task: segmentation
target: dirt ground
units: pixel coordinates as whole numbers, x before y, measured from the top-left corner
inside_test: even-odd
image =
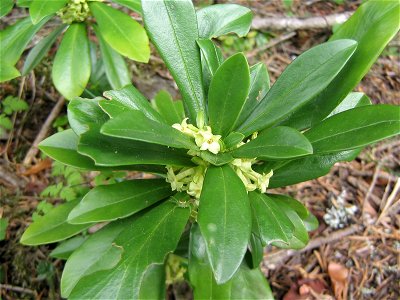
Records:
[[[319,219],[320,227],[312,233],[309,245],[301,251],[282,250],[271,247],[266,249],[262,269],[269,281],[277,299],[399,299],[400,219],[400,138],[394,138],[365,149],[354,162],[337,163],[329,174],[318,179],[273,191],[286,193],[303,202]],[[40,192],[49,185],[57,183],[60,179],[51,175],[51,161],[41,159],[39,154],[34,156],[30,165],[26,166],[22,163],[48,116],[60,97],[52,85],[50,77],[51,61],[48,57],[36,70],[25,78],[19,78],[0,85],[0,100],[9,95],[18,96],[27,101],[30,109],[13,117],[14,129],[0,141],[0,215],[9,219],[5,240],[0,242],[0,270],[1,298],[6,299],[59,299],[59,283],[64,261],[49,258],[48,254],[55,246],[26,247],[19,244],[19,239],[31,220],[31,216],[42,199]],[[251,64],[261,60],[268,66],[272,82],[297,55],[313,46],[327,40],[331,33],[329,29],[289,32],[269,32],[263,35],[260,44],[248,38],[245,45],[236,39],[233,45],[245,52]],[[386,49],[356,90],[366,93],[374,103],[400,104],[399,49],[399,39],[395,39]],[[257,17],[290,16],[309,17],[355,10],[362,1],[345,1],[295,0],[290,8],[277,1],[229,1],[251,7]],[[167,89],[178,98],[178,93],[170,75],[154,51],[149,65],[131,64],[135,84],[150,98],[161,88]],[[338,217],[335,213],[346,208],[352,212],[344,218]],[[227,41],[220,40],[223,49],[226,54],[236,49],[226,45]],[[173,290],[169,293],[171,299],[180,299],[178,293]],[[25,11],[15,11],[12,16],[27,15]],[[62,116],[66,113],[65,105],[57,115]],[[289,37],[273,45],[284,35]],[[89,183],[94,174],[86,174]],[[52,203],[58,203],[59,199],[47,199]],[[50,57],[55,57],[53,48]],[[49,134],[55,129],[51,125]]]

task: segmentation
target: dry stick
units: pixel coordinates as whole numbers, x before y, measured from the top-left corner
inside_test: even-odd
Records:
[[[61,111],[65,102],[65,101],[64,97],[60,97],[56,104],[53,108],[35,139],[32,145],[27,153],[23,162],[24,165],[30,165],[33,159],[37,154],[39,150],[38,149],[38,145],[47,135],[50,129],[53,122],[57,117]]]
[[[298,251],[294,250],[281,250],[277,252],[270,254],[266,253],[265,259],[263,264],[270,269],[273,269],[284,263],[287,259],[296,254],[300,254],[307,251],[320,247],[321,245],[334,242],[357,232],[361,231],[363,227],[358,225],[355,225],[339,231],[334,232],[326,237],[321,237],[311,240],[306,247]]]
[[[269,42],[263,46],[260,47],[252,51],[247,54],[248,57],[252,57],[257,55],[259,53],[275,46],[280,43],[289,39],[295,36],[296,34],[296,32],[290,32],[286,34],[285,34],[273,39]]]
[[[36,292],[33,290],[21,287],[9,285],[10,284],[0,284],[0,289],[10,290],[16,292],[24,293],[27,294],[36,295]]]
[[[263,17],[265,18],[258,17],[254,18],[252,24],[252,28],[256,30],[273,30],[277,31],[281,30],[290,31],[300,30],[317,29],[325,29],[330,28],[335,25],[344,23],[354,12],[344,12],[346,13],[328,15],[326,16],[320,16],[307,18],[287,17]]]
[[[383,218],[388,212],[389,207],[390,207],[396,198],[396,196],[400,189],[400,178],[399,178],[396,183],[394,188],[392,192],[388,198],[381,212],[381,213],[376,222],[376,224],[379,224]],[[396,202],[400,202],[400,200],[399,200]]]

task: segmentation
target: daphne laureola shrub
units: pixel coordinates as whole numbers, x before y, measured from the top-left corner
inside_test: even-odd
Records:
[[[214,5],[195,11],[191,1],[143,0],[141,4],[142,16],[149,36],[176,81],[182,96],[182,101],[172,101],[168,94],[162,92],[151,104],[133,85],[104,93],[104,98],[87,99],[75,98],[68,104],[68,117],[71,128],[48,138],[40,144],[41,150],[54,159],[65,164],[88,170],[135,170],[154,174],[154,178],[130,180],[95,187],[82,198],[61,204],[30,225],[21,240],[26,246],[58,242],[76,235],[97,223],[105,224],[102,228],[78,244],[67,241],[57,247],[68,257],[61,280],[62,296],[73,299],[161,299],[165,297],[166,284],[186,279],[193,289],[194,299],[270,299],[272,295],[267,282],[259,268],[265,246],[270,244],[282,248],[300,249],[308,243],[308,232],[319,226],[316,218],[298,201],[288,196],[269,193],[268,189],[294,184],[324,175],[335,162],[352,160],[366,145],[399,134],[399,106],[373,105],[365,94],[351,92],[399,29],[398,17],[399,1],[368,1],[326,42],[307,51],[294,60],[271,87],[266,66],[260,63],[250,67],[244,55],[239,53],[225,59],[211,38],[232,32],[242,36],[248,32],[252,14],[247,8],[230,4]]]

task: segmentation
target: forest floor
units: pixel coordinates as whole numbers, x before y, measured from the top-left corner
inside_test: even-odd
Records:
[[[262,268],[277,299],[399,299],[400,221],[400,139],[394,138],[367,148],[353,162],[337,163],[329,174],[318,179],[276,190],[287,193],[304,203],[319,220],[320,227],[312,233],[309,245],[301,251],[282,250],[271,247],[266,249]],[[2,299],[59,299],[59,283],[64,261],[48,257],[55,245],[31,247],[19,245],[19,239],[31,220],[31,216],[41,202],[57,203],[60,199],[40,196],[41,192],[49,185],[65,182],[65,178],[55,174],[50,160],[41,158],[40,154],[26,156],[56,104],[62,108],[57,113],[57,124],[49,127],[47,134],[51,134],[58,127],[65,127],[66,108],[52,84],[50,77],[51,60],[47,59],[30,75],[0,85],[0,100],[10,95],[24,99],[29,105],[29,109],[12,117],[14,128],[0,139],[0,216],[9,220],[4,241],[0,241],[0,278]],[[238,51],[244,51],[251,64],[262,61],[268,66],[272,83],[289,63],[302,52],[328,39],[332,31],[328,28],[286,32],[254,32],[244,39],[230,38],[219,40],[225,55]],[[400,104],[399,43],[398,38],[389,45],[356,90],[367,94],[375,104],[379,103]],[[251,7],[257,17],[296,16],[300,17],[319,16],[355,10],[362,1],[323,1],[317,0],[293,1],[290,8],[277,1],[229,1]],[[150,64],[131,65],[135,85],[150,99],[159,89],[166,89],[179,98],[178,92],[169,73],[154,50]],[[334,213],[352,207],[353,213],[347,214],[345,218],[338,218]],[[83,174],[89,185],[95,174]],[[172,291],[171,298],[180,298]],[[29,164],[23,164],[24,159],[30,160]],[[329,214],[332,221],[326,221]],[[25,13],[18,10],[16,15]]]

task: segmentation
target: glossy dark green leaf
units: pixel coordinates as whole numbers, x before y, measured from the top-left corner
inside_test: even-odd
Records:
[[[198,32],[195,11],[191,0],[174,1],[157,0],[155,1],[143,1],[142,5],[144,22],[150,37],[169,69],[177,84],[182,95],[184,104],[192,123],[196,122],[197,113],[201,111],[205,112],[205,98],[202,83],[202,73],[200,55],[196,42],[198,38]]]
[[[140,111],[130,111],[110,120],[104,124],[101,130],[101,133],[111,136],[145,142],[158,144],[178,148],[196,149],[196,146],[193,140],[188,136],[170,126],[150,120]]]
[[[284,123],[290,126],[301,129],[308,128],[320,121],[330,114],[338,105],[356,86],[364,76],[389,42],[398,32],[400,27],[399,16],[400,2],[396,0],[383,1],[377,0],[373,0],[362,4],[346,23],[342,24],[331,38],[331,42],[341,39],[352,39],[357,41],[358,45],[356,51],[346,65],[329,85],[311,102],[292,116]]]
[[[370,105],[372,104],[370,98],[363,93],[358,92],[355,92],[348,94],[344,100],[331,112],[327,118],[328,118],[334,115],[353,108],[361,106]]]
[[[228,149],[234,148],[241,142],[242,142],[245,137],[243,134],[236,132],[231,132],[227,137],[223,139],[224,144],[227,150]]]
[[[309,211],[305,208],[303,204],[297,200],[285,195],[273,194],[268,194],[268,197],[272,198],[276,202],[278,206],[284,206],[288,208],[289,208],[297,213],[301,219],[306,219],[309,215]]]
[[[18,21],[12,25],[5,28],[4,30],[0,31],[0,51],[1,65],[12,66],[16,64],[24,50],[33,37],[42,26],[47,22],[49,18],[42,19],[42,21],[35,25],[32,24],[30,17],[27,17]],[[5,77],[3,74],[1,77]]]
[[[169,196],[173,193],[170,184],[163,179],[136,180],[126,181],[109,185],[104,185],[96,187],[86,194],[82,200],[71,212],[68,217],[68,222],[72,224],[79,224],[108,221],[126,217],[136,213]]]
[[[62,8],[67,4],[68,0],[50,0],[52,1],[44,0],[33,0],[29,7],[29,13],[33,24],[36,24],[42,20],[46,17],[54,14],[59,10]]]
[[[133,60],[140,62],[148,62],[150,55],[149,41],[146,33],[143,27],[129,16],[120,11],[100,2],[90,2],[89,5],[91,12],[96,19],[102,36],[109,45],[115,50],[121,54]]]
[[[0,18],[8,14],[12,9],[14,5],[14,1],[12,0],[2,0],[2,2],[0,4]]]
[[[328,118],[316,125],[304,134],[309,139],[312,144],[314,149],[314,153],[321,154],[349,150],[365,146],[383,139],[396,135],[400,133],[400,107],[391,105],[368,105],[348,110]]]
[[[30,51],[25,61],[22,71],[22,76],[27,74],[36,67],[45,56],[58,37],[61,33],[66,27],[66,25],[61,25],[51,32],[48,36],[44,38],[34,47]]]
[[[302,249],[307,245],[309,238],[307,230],[302,220],[296,212],[290,208],[284,205],[281,205],[280,208],[286,215],[294,225],[294,230],[292,235],[287,242],[277,241],[272,242],[272,245],[282,248],[289,249]]]
[[[214,134],[220,134],[223,136],[227,136],[235,126],[247,98],[250,82],[250,78],[249,67],[246,59],[243,54],[239,53],[227,59],[218,69],[211,81],[208,97],[208,109],[210,124]]]
[[[155,96],[153,104],[155,108],[165,120],[168,125],[171,125],[177,123],[181,123],[184,118],[184,110],[182,101],[178,100],[179,101],[174,101],[169,93],[164,90],[162,90]]]
[[[252,261],[251,259],[252,267],[253,269],[258,268],[261,263],[263,259],[264,249],[261,239],[255,234],[252,232],[250,239],[249,247],[250,249],[251,255]]]
[[[204,90],[208,93],[210,83],[212,78],[223,61],[223,57],[221,49],[217,46],[209,39],[198,39],[197,43],[200,49],[203,79]]]
[[[265,130],[254,139],[234,150],[233,149],[232,156],[240,158],[256,158],[263,159],[285,159],[307,155],[312,153],[313,151],[311,144],[303,134],[296,130],[289,127],[279,126],[271,128]]]
[[[111,118],[113,118],[117,117],[121,114],[128,111],[133,110],[133,109],[121,103],[114,100],[100,100],[99,103],[99,105],[104,112]]]
[[[54,208],[34,222],[27,228],[21,238],[21,243],[25,245],[37,245],[51,243],[66,239],[84,230],[90,226],[90,224],[86,224],[74,225],[67,223],[67,217],[71,210],[78,204],[79,200],[75,200],[60,205]]]
[[[55,57],[52,72],[52,77],[54,84],[59,92],[66,98],[70,100],[82,94],[89,80],[91,71],[91,66],[89,48],[89,41],[87,35],[85,23],[72,23],[65,33]]]
[[[166,283],[165,264],[151,264],[148,268],[142,278],[141,283],[138,299],[145,300],[165,299],[166,295]]]
[[[250,192],[249,195],[250,202],[253,214],[253,228],[257,230],[256,235],[261,239],[264,244],[269,244],[273,242],[278,241],[285,243],[288,243],[293,234],[294,227],[292,223],[285,213],[277,203],[275,200],[263,194],[256,192]]]
[[[200,157],[204,160],[216,166],[221,166],[226,164],[234,160],[233,156],[229,153],[222,153],[214,154],[208,151],[201,151],[200,153]]]
[[[131,83],[131,75],[125,62],[122,56],[108,45],[103,38],[99,30],[96,27],[95,32],[97,37],[99,41],[101,51],[101,55],[104,65],[107,78],[110,84],[113,89],[119,89]]]
[[[354,150],[346,151],[333,154],[323,155],[314,155],[289,161],[278,169],[274,169],[274,174],[270,179],[269,188],[274,188],[286,186],[313,179],[327,174],[335,163],[341,161],[351,161],[360,153],[361,149],[356,149]],[[261,172],[269,172],[271,168],[260,169]]]
[[[71,292],[77,284],[82,278],[98,271],[111,269],[116,266],[120,259],[123,252],[123,248],[113,242],[129,223],[130,224],[131,219],[124,219],[126,220],[114,222],[101,229],[89,237],[86,242],[72,254],[67,261],[64,268],[61,280],[61,291],[62,297],[66,298],[69,297]]]
[[[104,135],[95,130],[91,130],[81,135],[78,147],[78,152],[88,156],[94,160],[97,166],[112,167],[124,166],[129,166],[136,169],[141,169],[144,171],[159,173],[165,173],[165,167],[159,165],[194,166],[189,157],[185,152],[159,145],[107,136]],[[143,164],[153,166],[148,166],[143,169]]]
[[[197,12],[197,16],[199,32],[199,36],[202,38],[209,38],[216,37],[230,33],[235,33],[239,36],[245,36],[249,32],[252,19],[252,13],[250,9],[236,4],[218,4],[216,5],[212,5],[201,9]]]
[[[72,129],[67,129],[67,130],[57,133],[49,137],[43,141],[39,145],[39,149],[49,156],[55,160],[74,167],[85,169],[95,170],[96,168],[93,160],[85,156],[78,153],[77,150],[78,141],[79,137],[74,133]]]
[[[242,124],[249,116],[254,109],[263,98],[264,98],[270,87],[270,81],[268,71],[266,67],[263,63],[258,63],[250,68],[250,86],[249,90],[248,97],[242,110],[237,123],[237,126]]]
[[[333,80],[349,59],[354,52],[357,46],[357,42],[350,40],[339,40],[321,44],[303,53],[289,65],[277,80],[266,95],[255,108],[246,121],[237,130],[247,136],[254,132],[271,126],[277,123],[302,106],[314,98],[318,94]]]
[[[112,2],[117,3],[130,9],[139,13],[142,13],[141,5],[141,1],[139,0],[112,0]]]
[[[224,284],[218,285],[214,277],[207,253],[206,247],[206,243],[197,224],[193,224],[190,233],[189,256],[189,274],[190,282],[193,287],[194,299],[230,299],[231,291],[231,280]]]
[[[132,110],[139,110],[146,115],[149,119],[163,123],[164,121],[158,112],[151,106],[149,102],[133,85],[129,85],[119,90],[114,90],[105,92],[104,95],[107,98],[115,101]]]
[[[86,237],[80,235],[71,238],[67,240],[60,243],[55,249],[51,251],[49,255],[54,258],[56,258],[66,260],[69,258],[72,253],[84,243],[86,239]]]
[[[242,264],[232,281],[231,295],[231,299],[252,300],[260,299],[261,300],[273,300],[274,298],[268,282],[258,266],[256,269],[251,270],[246,264]]]
[[[207,251],[216,282],[220,284],[227,282],[235,273],[239,267],[245,254],[251,231],[251,212],[245,187],[240,179],[229,165],[225,165],[221,167],[209,167],[206,173],[200,200],[198,216],[198,222],[203,236],[206,242]]]
[[[308,217],[304,219],[302,219],[304,225],[307,231],[312,231],[318,229],[319,225],[319,222],[317,218],[311,213],[309,213]]]
[[[81,279],[72,292],[69,299],[138,299],[141,281],[147,269],[150,265],[163,263],[166,255],[175,249],[189,217],[189,208],[183,208],[179,207],[174,202],[168,201],[133,219],[126,225],[124,229],[112,243],[117,247],[123,249],[121,258],[117,265],[110,270],[104,270],[93,273]]]

